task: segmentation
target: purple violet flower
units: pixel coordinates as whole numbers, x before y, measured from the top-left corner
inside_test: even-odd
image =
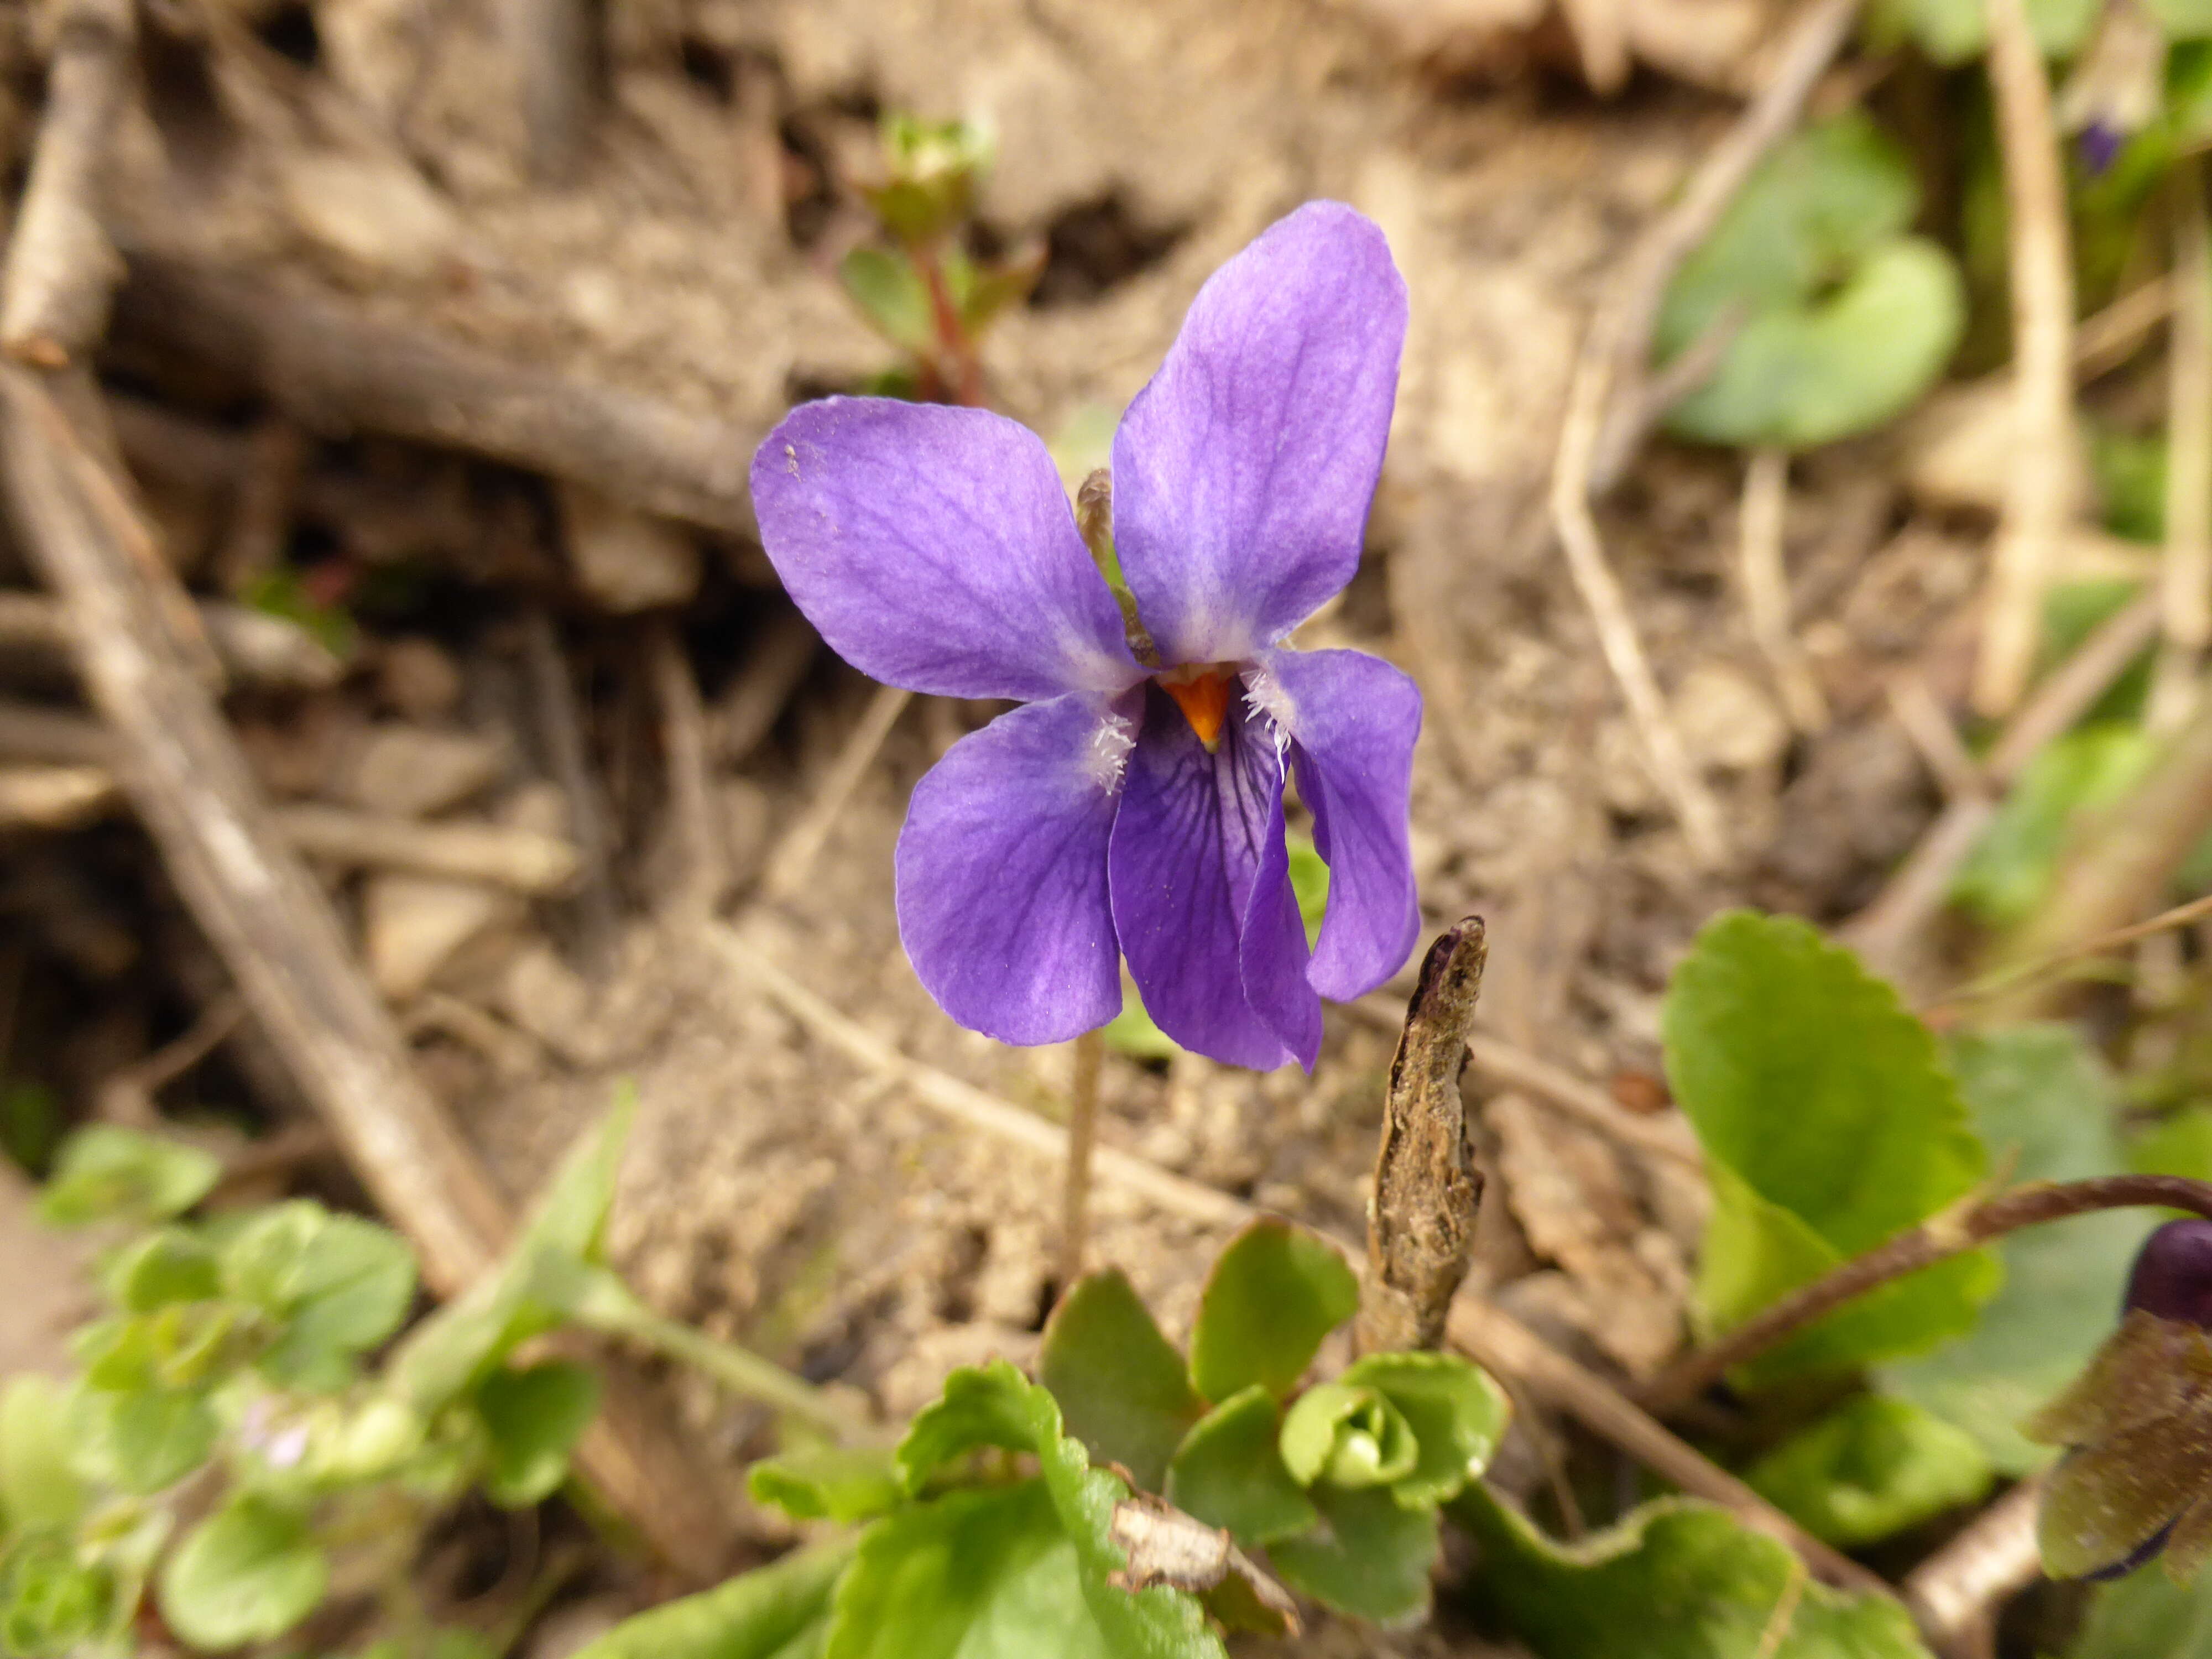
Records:
[[[1021,425],[982,410],[835,397],[795,409],[756,453],[750,483],[766,550],[795,602],[835,649],[872,678],[925,693],[1022,702],[957,745],[916,787],[896,852],[897,909],[903,945],[926,989],[961,1024],[1012,1043],[1058,1042],[1106,1023],[1119,1011],[1121,956],[1160,1027],[1185,1048],[1249,1067],[1314,1062],[1321,1039],[1321,1000],[1363,995],[1405,963],[1419,927],[1407,837],[1410,763],[1421,713],[1419,690],[1395,667],[1357,650],[1291,650],[1285,638],[1352,577],[1387,438],[1407,319],[1406,293],[1379,228],[1346,205],[1319,201],[1287,216],[1213,275],[1197,297],[1166,360],[1121,419],[1110,456],[1115,547],[1150,649],[1140,661],[1109,583],[1091,560],[1045,445]],[[1293,776],[1333,881],[1324,923],[1310,953],[1288,878],[1283,795]]]

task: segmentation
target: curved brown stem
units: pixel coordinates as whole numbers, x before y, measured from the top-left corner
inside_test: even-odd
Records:
[[[1655,1413],[1666,1413],[1695,1397],[1728,1372],[1840,1306],[1875,1288],[2021,1229],[2106,1209],[2146,1206],[2182,1209],[2212,1219],[2212,1183],[2164,1175],[2125,1175],[2059,1183],[2033,1183],[2004,1192],[1962,1211],[1946,1212],[1840,1267],[1770,1307],[1711,1344],[1689,1353],[1640,1390],[1642,1402]]]

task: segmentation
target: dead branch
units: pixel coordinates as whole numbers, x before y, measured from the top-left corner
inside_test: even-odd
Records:
[[[465,1289],[493,1263],[507,1230],[505,1207],[465,1142],[413,1073],[405,1048],[348,948],[327,904],[275,826],[206,687],[192,674],[166,623],[177,596],[155,590],[167,574],[134,556],[85,482],[105,447],[86,442],[40,374],[14,367],[0,370],[0,461],[20,535],[34,565],[62,601],[88,692],[114,734],[116,767],[175,882],[228,965],[240,992],[380,1206],[414,1242],[429,1286],[447,1296]],[[729,1528],[665,1429],[618,1387],[582,1449],[584,1467],[606,1498],[686,1572],[704,1576],[720,1565]]]
[[[110,289],[120,262],[100,222],[99,185],[108,137],[121,118],[136,21],[130,0],[70,0],[64,10],[47,79],[47,112],[9,246],[4,283],[0,282],[0,349],[21,361],[54,368],[76,361],[98,339],[106,321]]]
[[[302,802],[273,808],[270,825],[294,850],[308,856],[347,866],[367,866],[486,883],[532,895],[559,893],[574,884],[581,863],[578,848],[565,839],[521,828],[488,823],[404,818]]]
[[[20,830],[59,831],[76,829],[103,817],[120,802],[119,793],[112,777],[101,768],[73,765],[0,766],[0,831]]]
[[[1469,1153],[1460,1079],[1487,955],[1484,923],[1469,917],[1437,939],[1425,958],[1390,1072],[1368,1213],[1366,1279],[1353,1340],[1359,1352],[1440,1347],[1449,1312],[1472,1258],[1483,1180]]]
[[[513,365],[478,349],[364,316],[338,301],[312,295],[271,275],[132,249],[115,317],[118,339],[162,354],[181,356],[216,374],[240,378],[302,424],[322,432],[378,431],[456,447],[588,484],[618,500],[704,526],[750,532],[745,470],[757,435],[643,397],[549,371]]]
[[[2175,162],[2171,191],[2175,208],[2172,285],[2175,297],[2168,344],[2166,469],[2164,507],[2165,548],[2160,582],[2164,632],[2147,719],[2153,730],[2168,730],[2185,720],[2197,690],[2197,675],[2212,638],[2212,248],[2209,248],[2202,161],[2192,154]]]
[[[2036,1580],[2042,1572],[2035,1528],[2043,1482],[2039,1475],[2020,1482],[1911,1573],[1902,1585],[1905,1600],[1934,1648],[1951,1659],[1981,1659],[1994,1654],[1994,1613],[2003,1602]]]
[[[2027,21],[2024,0],[1987,0],[1990,40],[1988,66],[1996,104],[2008,213],[2008,260],[2014,316],[2015,417],[2012,471],[1995,550],[1990,599],[1972,690],[1975,707],[1987,715],[2008,714],[2025,693],[2033,662],[2051,554],[2073,519],[2072,415],[2075,304],[2063,178],[2044,62]]]
[[[1550,493],[1551,519],[1578,592],[1591,613],[1604,656],[1622,693],[1655,781],[1667,798],[1697,856],[1710,866],[1724,857],[1727,845],[1717,807],[1683,748],[1645,654],[1620,584],[1606,555],[1592,508],[1595,471],[1615,387],[1640,374],[1666,286],[1682,261],[1713,227],[1759,161],[1795,123],[1811,90],[1847,35],[1856,0],[1819,0],[1802,18],[1774,75],[1723,143],[1706,157],[1675,207],[1648,229],[1621,263],[1620,278],[1588,325],[1571,381]]]
[[[285,618],[246,606],[217,600],[200,600],[196,606],[200,623],[231,678],[238,683],[271,689],[320,690],[336,684],[344,673],[344,663],[305,629]],[[22,651],[64,659],[68,649],[68,630],[58,605],[44,595],[0,591],[0,650]]]

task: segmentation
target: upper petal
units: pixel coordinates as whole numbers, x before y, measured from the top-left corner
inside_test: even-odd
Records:
[[[1283,769],[1272,731],[1238,701],[1230,710],[1215,752],[1207,752],[1179,707],[1156,686],[1147,686],[1145,711],[1109,845],[1109,884],[1116,932],[1146,1008],[1164,1032],[1187,1048],[1228,1063],[1268,1070],[1291,1057],[1284,1037],[1246,995],[1245,923],[1273,835],[1279,859]]]
[[[1254,696],[1288,732],[1301,794],[1315,815],[1316,845],[1330,868],[1330,896],[1307,978],[1323,997],[1342,1001],[1366,994],[1404,965],[1418,937],[1419,916],[1409,843],[1410,761],[1421,722],[1421,696],[1411,679],[1382,659],[1352,650],[1263,653]]]
[[[1316,201],[1279,221],[1213,275],[1199,294],[1166,360],[1124,416],[1112,447],[1114,525],[1118,556],[1144,622],[1168,664],[1238,659],[1276,641],[1346,585],[1354,572],[1389,429],[1407,320],[1407,294],[1379,228],[1343,204]]]
[[[1014,709],[957,743],[915,787],[896,853],[896,903],[902,941],[921,982],[946,1012],[963,1025],[1011,1043],[1062,1041],[1109,1021],[1121,1008],[1119,961],[1108,888],[1108,852],[1118,782],[1134,718],[1089,695],[1076,694]]]
[[[1073,690],[1120,692],[1139,676],[1114,597],[1080,538],[1062,485],[1042,442],[1018,423],[983,410],[836,397],[796,408],[763,443],[751,465],[751,489],[766,551],[796,604],[836,651],[871,677],[915,690],[951,696],[1041,700]]]

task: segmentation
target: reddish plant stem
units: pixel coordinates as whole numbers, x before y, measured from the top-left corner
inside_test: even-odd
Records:
[[[1948,1211],[1863,1255],[1771,1306],[1712,1343],[1686,1356],[1640,1390],[1641,1404],[1662,1415],[1696,1398],[1725,1374],[1846,1303],[1877,1287],[2024,1228],[2115,1207],[2157,1206],[2184,1210],[2212,1219],[2212,1184],[2170,1175],[2126,1175],[2060,1183],[2035,1183],[2012,1189],[1961,1211]]]
[[[932,366],[940,377],[949,379],[948,387],[957,404],[981,408],[984,402],[980,361],[956,306],[934,242],[909,244],[908,254],[923,279],[930,298],[933,324],[942,358],[950,365],[951,376],[945,377],[941,368]]]

